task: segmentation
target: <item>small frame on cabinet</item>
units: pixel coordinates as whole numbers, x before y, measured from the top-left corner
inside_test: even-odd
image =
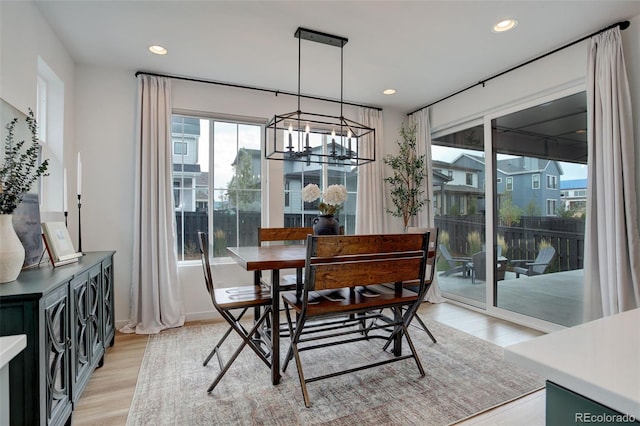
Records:
[[[43,237],[47,252],[54,267],[76,262],[83,254],[75,251],[69,234],[64,222],[42,222]]]

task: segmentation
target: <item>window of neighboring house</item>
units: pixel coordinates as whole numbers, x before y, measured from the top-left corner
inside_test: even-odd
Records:
[[[513,191],[513,177],[507,177],[506,180],[506,190],[509,191]]]
[[[197,231],[208,231],[212,257],[226,257],[226,246],[248,246],[257,244],[257,230],[261,223],[261,166],[262,126],[250,120],[230,120],[213,117],[173,114],[172,122],[174,202],[176,214],[178,260],[198,259]]]
[[[586,197],[586,190],[576,190],[575,192],[575,196],[578,197]]]
[[[173,154],[176,155],[188,155],[188,143],[185,142],[175,141],[173,145],[174,147]]]
[[[284,196],[285,200],[284,198],[285,207],[289,207],[290,205],[290,182],[288,181],[286,181],[284,185],[284,191],[285,191]]]
[[[453,178],[453,172],[452,170],[448,170],[448,176],[449,178]]]
[[[547,175],[547,189],[557,189],[557,176],[553,175]]]
[[[347,189],[348,195],[347,199],[337,213],[337,217],[346,234],[355,234],[355,214],[357,195],[357,167],[341,164],[318,164],[312,163],[308,165],[303,162],[283,161],[283,171],[285,178],[284,194],[285,198],[284,219],[284,227],[291,227],[312,226],[314,220],[320,213],[318,209],[320,199],[312,202],[303,202],[301,196],[302,188],[311,183],[318,185],[322,191],[330,185],[337,184],[344,185]],[[315,133],[311,133],[310,144],[314,149],[328,151],[330,140],[328,136]]]
[[[549,216],[554,216],[556,215],[557,205],[557,200],[553,199],[547,199],[546,202],[546,215]]]
[[[466,173],[466,185],[471,186],[473,186],[473,174],[471,173]]]
[[[502,183],[502,178],[500,177],[497,178],[497,182],[498,184]]]
[[[540,174],[533,174],[532,177],[532,189],[539,189],[540,187]]]

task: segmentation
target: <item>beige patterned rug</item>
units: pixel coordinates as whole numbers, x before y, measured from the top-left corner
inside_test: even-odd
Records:
[[[271,386],[269,371],[251,350],[246,348],[213,392],[207,395],[206,390],[219,370],[215,357],[206,368],[201,363],[227,327],[223,323],[185,327],[150,336],[141,367],[137,385],[127,421],[128,425],[348,425],[447,425],[525,395],[542,387],[544,382],[541,378],[503,360],[502,348],[432,320],[425,319],[426,324],[439,341],[434,345],[423,331],[412,326],[412,336],[426,372],[426,377],[420,377],[415,362],[411,359],[308,384],[312,407],[305,408],[294,363],[290,364],[278,386]],[[352,345],[344,345],[302,353],[305,377],[313,377],[319,371],[325,373],[334,365],[360,365],[386,355],[379,350],[380,340]],[[309,365],[312,359],[317,360],[317,366]],[[233,349],[240,340],[234,337]],[[288,340],[283,339],[283,351]],[[226,349],[231,349],[229,343],[225,342]]]

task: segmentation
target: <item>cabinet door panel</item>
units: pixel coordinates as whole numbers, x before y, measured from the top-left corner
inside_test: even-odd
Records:
[[[45,300],[44,317],[45,328],[44,332],[45,344],[46,393],[45,397],[47,424],[51,424],[56,419],[67,418],[71,411],[69,375],[69,348],[71,343],[68,331],[69,305],[66,284],[50,294]]]
[[[115,334],[114,301],[113,289],[114,285],[113,279],[114,275],[113,268],[113,258],[110,257],[102,262],[102,304],[102,322],[104,330],[103,331],[103,338],[105,346],[113,346]]]

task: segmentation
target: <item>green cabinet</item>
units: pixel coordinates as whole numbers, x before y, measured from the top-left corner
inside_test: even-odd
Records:
[[[56,268],[46,266],[26,270],[21,273],[17,281],[0,285],[0,335],[27,334],[27,348],[10,362],[10,425],[55,425],[70,424],[73,405],[79,398],[94,369],[102,365],[106,346],[113,346],[115,333],[113,285],[113,252],[87,252],[78,262]]]
[[[547,380],[546,385],[546,426],[563,426],[595,424],[601,426],[610,426],[635,425],[640,424],[638,420],[627,414],[621,413],[554,383]]]

